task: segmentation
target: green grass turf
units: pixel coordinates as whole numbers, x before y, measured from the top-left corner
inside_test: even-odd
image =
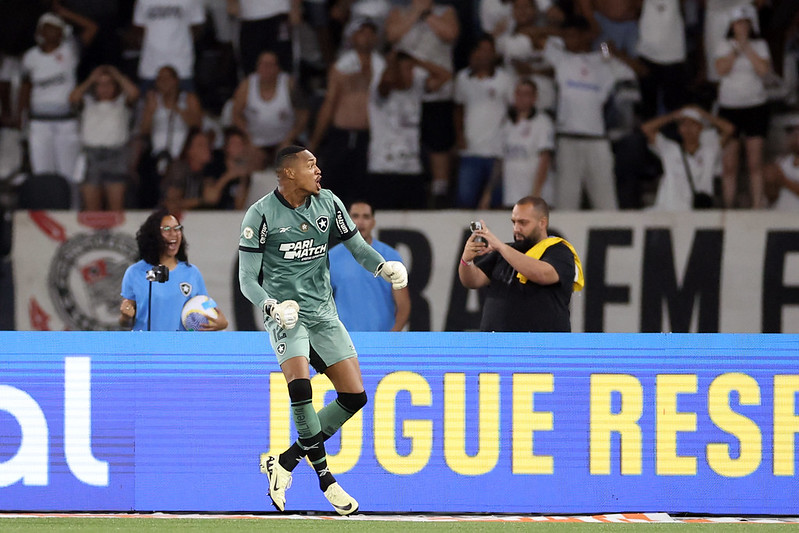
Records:
[[[536,523],[490,522],[402,522],[347,520],[290,519],[208,519],[174,518],[164,519],[152,518],[39,517],[35,518],[0,518],[0,532],[5,533],[35,533],[86,532],[92,533],[121,532],[189,532],[240,533],[269,531],[284,533],[332,532],[405,533],[427,532],[488,533],[499,532],[596,533],[692,533],[762,531],[775,531],[779,527],[779,533],[799,532],[799,525],[787,524],[685,524],[675,523],[639,524]]]

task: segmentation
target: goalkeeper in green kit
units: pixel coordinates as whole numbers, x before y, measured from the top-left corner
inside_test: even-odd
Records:
[[[256,202],[248,209],[242,223],[239,250],[239,279],[242,293],[263,312],[265,328],[269,333],[272,346],[288,385],[292,418],[300,438],[280,456],[261,455],[261,468],[269,480],[269,495],[275,507],[282,512],[285,508],[286,491],[291,485],[292,471],[306,455],[318,475],[321,490],[339,515],[348,515],[358,511],[358,502],[343,490],[328,469],[324,442],[330,437],[367,402],[356,352],[348,333],[338,317],[332,294],[327,256],[329,240],[339,239],[364,268],[391,283],[395,291],[407,286],[407,270],[401,262],[387,261],[363,239],[339,199],[331,192],[321,187],[321,171],[313,154],[301,146],[290,146],[279,151],[276,157],[278,188]],[[309,366],[327,375],[337,391],[337,398],[317,413],[313,408]]]

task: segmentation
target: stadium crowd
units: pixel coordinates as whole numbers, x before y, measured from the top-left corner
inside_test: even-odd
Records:
[[[19,193],[19,207],[33,206],[44,196],[52,203],[62,183],[63,206],[86,210],[150,209],[162,204],[172,211],[192,209],[243,209],[276,185],[272,161],[278,149],[299,142],[317,154],[325,185],[348,203],[361,197],[381,209],[506,208],[525,195],[543,196],[556,209],[691,209],[679,201],[694,184],[674,184],[699,173],[712,177],[708,191],[712,207],[795,209],[799,204],[799,122],[796,118],[799,59],[799,0],[723,0],[5,0],[0,27],[0,181]],[[680,150],[681,119],[699,124],[701,153]],[[659,117],[668,117],[648,129],[640,127]],[[657,189],[669,182],[672,199]],[[727,120],[735,132],[710,131],[725,127]]]

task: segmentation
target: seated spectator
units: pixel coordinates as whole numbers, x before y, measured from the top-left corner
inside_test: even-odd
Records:
[[[222,150],[222,161],[212,163],[207,173],[209,177],[205,180],[202,191],[203,199],[203,207],[215,209],[240,210],[249,205],[247,201],[252,173],[257,167],[255,149],[250,145],[246,134],[237,128],[231,127],[224,130],[224,144]]]
[[[202,2],[195,0],[136,0],[133,15],[133,26],[142,36],[141,54],[138,69],[138,75],[144,91],[149,90],[163,65],[171,64],[181,82],[181,89],[194,90],[193,82],[195,57],[194,38],[201,32],[205,17],[205,10]]]
[[[200,129],[193,128],[188,133],[185,144],[178,158],[170,163],[163,183],[163,205],[172,213],[179,213],[186,210],[196,209],[204,206],[203,189],[210,178],[208,165],[212,160],[211,141],[208,135]]]
[[[785,124],[787,139],[787,150],[777,157],[774,162],[766,166],[764,174],[766,179],[766,190],[774,192],[774,200],[771,207],[775,210],[795,213],[799,212],[799,117],[793,116]]]
[[[715,171],[720,159],[722,146],[729,140],[734,131],[734,126],[722,118],[714,116],[696,106],[690,106],[650,120],[641,126],[651,148],[661,159],[663,170],[653,209],[669,211],[686,211],[696,208],[712,208],[712,196],[714,192]],[[677,122],[681,141],[677,142],[669,139],[660,132],[661,128],[673,122]],[[706,124],[712,127],[706,128]]]
[[[181,153],[185,144],[188,132],[192,128],[201,128],[203,118],[203,111],[198,98],[194,93],[180,90],[177,71],[172,66],[164,66],[159,69],[154,88],[147,93],[139,125],[139,134],[144,143],[140,150],[139,172],[140,176],[139,208],[151,208],[158,204],[161,193],[161,183],[171,160],[177,158]]]
[[[307,105],[294,79],[280,67],[277,54],[267,50],[259,55],[256,71],[241,81],[233,97],[233,124],[248,134],[253,145],[265,151],[268,164],[272,164],[275,155],[280,148],[293,144],[306,131],[309,115]]]
[[[81,108],[81,139],[85,161],[85,175],[81,188],[84,210],[95,211],[106,209],[113,211],[122,211],[125,207],[126,192],[130,175],[129,168],[129,149],[130,109],[139,98],[139,90],[131,80],[124,76],[112,65],[98,66],[84,82],[72,91],[70,98],[71,105]]]
[[[502,67],[496,67],[497,59],[492,36],[485,34],[475,45],[470,56],[469,67],[458,72],[455,83],[455,100],[456,104],[454,118],[456,141],[460,157],[457,184],[456,206],[460,208],[476,208],[485,185],[490,181],[496,160],[502,156],[502,129],[506,116],[513,79]],[[493,206],[499,206],[499,194]]]

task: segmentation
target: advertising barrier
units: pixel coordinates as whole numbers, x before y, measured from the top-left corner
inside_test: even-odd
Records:
[[[796,450],[799,430],[799,336],[739,334],[621,334],[355,333],[352,338],[358,350],[369,404],[326,443],[331,471],[367,512],[581,513],[662,511],[713,514],[799,515]],[[259,453],[283,451],[293,438],[285,383],[263,333],[2,332],[0,364],[0,510],[270,511],[265,475],[258,473]],[[287,497],[287,511],[330,510],[307,463],[299,465]],[[329,382],[322,376],[313,377],[316,408],[335,398]]]
[[[552,212],[550,228],[574,244],[584,267],[586,287],[572,298],[572,331],[581,332],[799,333],[799,231],[794,214],[744,210],[677,213],[633,212]],[[13,268],[16,330],[91,330],[118,329],[121,280],[126,268],[137,259],[135,233],[149,212],[129,212],[122,214],[16,211],[14,218]],[[477,331],[481,309],[479,292],[464,289],[457,278],[457,267],[468,232],[469,221],[482,219],[497,236],[511,241],[510,211],[377,212],[377,238],[398,249],[409,269],[409,290],[412,303],[411,331]],[[237,269],[239,232],[243,213],[191,211],[183,217],[190,261],[201,269],[209,292],[231,321],[231,330],[262,330],[255,308],[239,292]]]

